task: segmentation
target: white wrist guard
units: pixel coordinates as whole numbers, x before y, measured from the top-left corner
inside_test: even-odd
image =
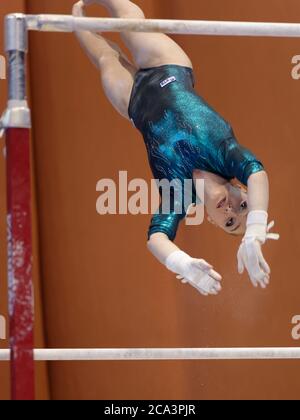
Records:
[[[252,211],[248,214],[247,221],[247,229],[243,241],[256,240],[260,241],[263,245],[267,239],[279,240],[279,234],[273,234],[268,232],[274,227],[274,222],[271,222],[268,226],[268,214],[266,211],[258,210],[256,211]]]
[[[267,226],[268,217],[268,213],[265,211],[258,210],[256,211],[252,211],[248,214],[247,221],[247,227],[252,225],[254,224],[258,224],[262,225]]]
[[[191,259],[189,255],[184,252],[180,250],[176,251],[175,251],[171,254],[169,256],[166,260],[165,264],[168,270],[172,271],[174,273],[183,275],[184,271],[185,273],[185,268],[187,264]]]

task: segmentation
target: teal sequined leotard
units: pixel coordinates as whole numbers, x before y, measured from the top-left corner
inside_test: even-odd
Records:
[[[137,72],[129,106],[129,115],[135,126],[143,135],[147,150],[150,165],[155,179],[180,180],[183,186],[186,179],[193,180],[193,170],[198,169],[217,174],[228,180],[235,178],[246,185],[250,175],[264,169],[263,164],[248,150],[239,144],[230,125],[203,100],[194,90],[194,76],[191,68],[174,65],[167,65],[159,67],[141,70]],[[161,208],[152,219],[149,231],[149,237],[155,232],[164,232],[171,240],[175,238],[179,223],[186,215],[186,207],[179,213],[175,210],[175,203],[172,203],[170,213],[164,215]]]

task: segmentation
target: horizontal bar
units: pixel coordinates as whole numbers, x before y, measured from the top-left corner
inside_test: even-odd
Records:
[[[84,30],[88,30],[94,32],[122,32],[126,31],[143,32],[157,32],[173,34],[180,34],[220,36],[244,36],[267,37],[300,37],[300,23],[283,23],[249,22],[217,21],[172,20],[131,19],[107,18],[97,18],[75,17],[68,15],[26,15],[28,30],[55,32],[70,32]]]
[[[300,359],[300,348],[144,348],[132,349],[35,349],[34,356],[35,361],[90,361],[143,360],[237,360],[267,360]],[[0,350],[0,361],[10,361],[10,350]]]

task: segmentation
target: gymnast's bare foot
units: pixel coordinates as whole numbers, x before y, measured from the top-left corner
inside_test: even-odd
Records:
[[[73,7],[72,12],[73,16],[77,17],[81,17],[85,16],[84,10],[85,4],[84,5],[83,1],[79,1],[73,5]]]

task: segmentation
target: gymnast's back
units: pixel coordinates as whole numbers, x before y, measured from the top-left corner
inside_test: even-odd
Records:
[[[129,106],[129,115],[134,124],[143,135],[147,149],[150,163],[154,176],[158,179],[173,179],[178,165],[184,173],[185,178],[191,178],[193,169],[201,169],[224,175],[222,164],[218,161],[216,152],[220,147],[222,142],[233,137],[231,126],[204,101],[194,90],[194,77],[192,68],[175,65],[166,65],[154,68],[144,69],[137,72]],[[176,173],[177,177],[181,178],[180,174]]]

